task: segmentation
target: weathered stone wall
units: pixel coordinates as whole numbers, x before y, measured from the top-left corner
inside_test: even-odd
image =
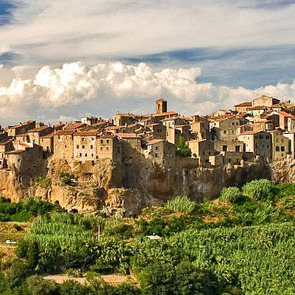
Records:
[[[92,212],[103,209],[108,213],[116,213],[132,216],[138,214],[143,207],[159,204],[178,195],[186,195],[194,200],[211,199],[217,197],[221,189],[226,186],[241,186],[246,182],[256,178],[266,178],[278,181],[285,181],[290,180],[287,176],[290,172],[284,173],[285,167],[276,167],[280,172],[273,173],[270,166],[258,161],[250,165],[245,163],[241,166],[233,166],[229,164],[222,168],[205,168],[197,167],[196,162],[185,159],[178,159],[173,167],[163,167],[143,157],[137,161],[117,163],[107,159],[94,162],[90,161],[83,163],[77,161],[57,160],[51,159],[48,163],[47,177],[51,179],[52,183],[50,187],[44,188],[32,179],[28,179],[24,176],[16,177],[13,171],[1,171],[0,190],[3,196],[16,201],[27,195],[39,197],[44,200],[54,203],[58,202],[61,206],[70,210],[74,209],[80,212]],[[72,173],[78,178],[71,186],[62,184],[60,178],[60,172]],[[292,171],[294,179],[295,169],[291,167]]]

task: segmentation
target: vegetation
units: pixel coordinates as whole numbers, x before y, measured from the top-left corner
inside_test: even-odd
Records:
[[[191,157],[191,155],[192,153],[190,148],[186,145],[185,140],[183,136],[180,136],[179,140],[177,144],[177,147],[176,154],[181,157]]]
[[[52,184],[52,180],[48,177],[45,176],[41,176],[36,179],[36,183],[41,187],[45,189],[49,189],[50,188]]]
[[[9,271],[0,274],[0,294],[32,295],[37,294],[73,295],[78,294],[92,295],[97,294],[140,294],[144,295],[157,294],[179,294],[183,295],[198,294],[234,295],[245,294],[295,294],[295,285],[293,281],[295,273],[295,234],[294,227],[295,205],[295,184],[283,184],[274,186],[268,180],[255,180],[243,186],[241,190],[235,187],[224,188],[217,199],[198,204],[185,197],[178,196],[161,207],[146,208],[136,219],[52,212],[48,214],[46,210],[34,211],[43,216],[33,222],[29,232],[18,245],[16,251],[18,259],[12,262]],[[43,280],[43,273],[88,274],[84,285],[72,280],[59,285],[52,281]],[[101,275],[119,273],[126,276],[134,274],[140,287],[129,282],[116,286],[108,285]],[[28,208],[34,208],[34,202],[29,202]],[[160,235],[156,240],[150,235]]]
[[[73,174],[62,172],[60,175],[60,179],[63,185],[72,185],[74,180],[75,180],[75,178],[74,174]]]
[[[196,205],[196,203],[192,201],[187,197],[183,197],[179,196],[173,199],[168,201],[165,207],[170,210],[178,212],[185,212],[189,213],[193,211],[195,209]]]
[[[230,202],[231,203],[235,203],[241,198],[241,194],[240,190],[236,187],[226,187],[228,188],[223,188],[223,189],[220,194],[220,199],[226,201]]]
[[[32,218],[52,211],[57,209],[57,207],[47,202],[44,202],[37,198],[26,198],[22,200],[18,203],[13,203],[9,200],[4,198],[0,198],[0,221],[10,221],[27,222]]]

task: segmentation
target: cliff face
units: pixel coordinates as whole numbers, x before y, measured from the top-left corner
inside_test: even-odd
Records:
[[[273,175],[272,176],[273,182],[277,183],[288,182],[295,182],[295,160],[289,159],[284,160],[286,161],[282,161],[274,163],[272,166]]]
[[[196,201],[217,197],[221,189],[226,186],[241,186],[246,182],[256,178],[279,178],[277,173],[273,173],[270,167],[259,161],[241,166],[228,165],[222,168],[198,168],[190,162],[180,158],[173,167],[162,167],[150,161],[140,159],[134,162],[115,164],[108,160],[82,163],[76,162],[68,162],[64,160],[52,160],[48,162],[48,170],[46,176],[51,182],[45,186],[38,181],[28,178],[24,175],[17,175],[12,171],[0,171],[0,189],[3,196],[16,201],[25,196],[37,196],[44,200],[59,204],[65,208],[82,212],[91,212],[104,209],[107,213],[114,213],[130,215],[136,215],[143,207],[159,204],[178,195],[186,195]],[[71,185],[62,185],[60,177],[61,172],[73,173],[77,180]],[[288,173],[279,179],[286,180]]]

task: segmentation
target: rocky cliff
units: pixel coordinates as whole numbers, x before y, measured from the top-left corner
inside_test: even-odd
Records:
[[[59,204],[65,208],[82,212],[91,212],[104,209],[107,213],[114,213],[130,215],[137,215],[141,209],[147,206],[159,204],[178,195],[187,195],[192,199],[198,201],[215,198],[224,186],[241,186],[246,182],[256,178],[267,178],[276,181],[287,181],[294,180],[295,170],[293,162],[282,164],[271,167],[263,162],[257,161],[250,164],[244,163],[240,166],[233,166],[229,163],[226,167],[210,168],[196,167],[193,161],[189,161],[179,158],[174,166],[164,167],[143,159],[126,163],[113,163],[109,160],[83,163],[52,159],[48,161],[47,173],[42,176],[47,182],[40,181],[40,176],[33,179],[24,175],[17,175],[15,171],[0,171],[0,186],[1,194],[5,197],[17,201],[25,196],[37,196],[44,200]],[[74,174],[76,180],[69,185],[63,184],[60,177],[61,172]]]

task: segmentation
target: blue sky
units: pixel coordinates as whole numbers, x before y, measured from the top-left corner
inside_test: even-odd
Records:
[[[70,120],[88,114],[109,116],[117,111],[153,112],[153,100],[162,95],[166,95],[171,109],[182,108],[184,113],[209,112],[219,108],[227,108],[237,102],[250,99],[262,93],[292,100],[295,98],[294,84],[295,72],[295,0],[272,1],[268,0],[182,0],[146,0],[142,1],[130,0],[123,1],[115,0],[49,0],[0,0],[0,65],[0,115],[4,124],[13,122],[16,114],[22,121],[32,116],[41,120],[55,120],[66,117]],[[73,63],[70,69],[63,70],[63,64]],[[143,74],[140,62],[147,65]],[[123,67],[114,66],[118,62],[123,63]],[[72,78],[66,80],[65,75]]]

